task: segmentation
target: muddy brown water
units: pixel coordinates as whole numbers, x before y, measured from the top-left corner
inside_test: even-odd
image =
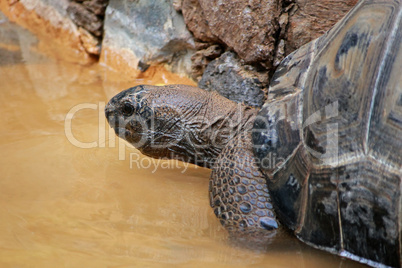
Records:
[[[121,90],[139,84],[189,83],[185,80],[164,72],[150,72],[135,80],[126,80],[117,73],[100,65],[82,66],[46,57],[44,51],[38,51],[38,40],[28,32],[14,25],[0,16],[0,223],[0,267],[207,267],[346,267],[359,267],[363,265],[312,248],[299,242],[291,235],[281,234],[268,244],[261,246],[246,246],[244,241],[232,241],[214,215],[208,200],[208,181],[210,170],[171,161],[155,161],[142,155],[116,138],[104,119],[103,108],[108,99]]]

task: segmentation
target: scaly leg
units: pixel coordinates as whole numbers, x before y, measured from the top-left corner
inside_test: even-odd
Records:
[[[260,171],[253,154],[251,137],[250,133],[244,133],[238,135],[232,139],[222,151],[218,157],[213,168],[209,184],[210,204],[223,226],[230,231],[241,230],[249,231],[253,229],[258,230],[264,229],[271,230],[278,228],[278,223],[271,202],[270,197],[265,178]]]

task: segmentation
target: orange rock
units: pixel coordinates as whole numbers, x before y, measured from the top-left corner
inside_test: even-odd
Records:
[[[38,45],[40,52],[70,62],[74,62],[82,64],[86,64],[94,62],[94,58],[87,53],[80,39],[80,34],[76,26],[68,18],[64,17],[54,8],[37,1],[33,1],[32,7],[28,7],[18,1],[0,1],[0,9],[10,20],[27,29],[36,35],[40,41]]]

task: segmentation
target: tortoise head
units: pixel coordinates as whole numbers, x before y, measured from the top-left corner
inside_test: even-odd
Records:
[[[118,136],[123,139],[134,145],[143,146],[149,142],[150,135],[147,121],[152,118],[153,112],[151,108],[146,105],[145,101],[149,91],[140,85],[136,87],[133,87],[121,92],[112,98],[105,107],[105,114],[108,122]]]
[[[252,128],[251,121],[257,110],[240,105],[221,96],[215,92],[209,92],[196,87],[183,85],[172,85],[160,86],[140,85],[126,90],[116,95],[110,100],[105,109],[106,119],[119,137],[127,141],[147,156],[157,158],[176,159],[205,167],[212,167],[215,159],[231,138],[239,129]]]
[[[211,135],[215,130],[215,125],[222,126],[215,114],[221,114],[225,119],[225,110],[232,111],[237,105],[220,96],[211,95],[211,93],[195,87],[183,85],[172,85],[160,86],[140,85],[126,90],[116,95],[110,100],[105,109],[106,119],[119,137],[127,141],[147,156],[158,158],[176,159],[202,166],[210,167],[215,158],[227,140],[218,135],[214,135],[216,142],[211,142]],[[218,110],[211,99],[216,99],[221,103]]]
[[[184,90],[187,86],[164,86],[164,87],[144,85],[140,85],[128,89],[119,93],[111,99],[105,108],[105,114],[109,124],[114,130],[119,137],[125,140],[138,149],[144,154],[156,158],[173,158],[171,153],[175,151],[176,144],[185,138],[183,130],[183,125],[190,120],[192,115],[189,111],[189,106],[197,106],[197,101],[190,91]]]

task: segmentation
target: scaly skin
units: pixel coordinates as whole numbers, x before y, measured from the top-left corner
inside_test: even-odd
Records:
[[[120,93],[111,99],[105,109],[107,120],[118,136],[128,141],[145,155],[155,158],[163,158],[176,159],[212,169],[209,188],[211,205],[220,221],[229,231],[257,230],[266,229],[271,230],[279,227],[274,213],[265,179],[259,169],[252,152],[251,131],[257,110],[231,101],[214,92],[208,92],[198,88],[184,85],[170,85],[161,87],[142,85],[131,88]]]

